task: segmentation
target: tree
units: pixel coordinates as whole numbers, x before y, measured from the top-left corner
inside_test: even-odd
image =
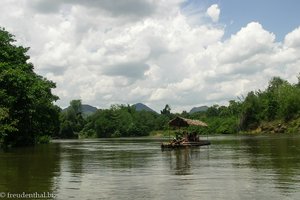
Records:
[[[76,115],[81,114],[82,114],[82,104],[81,100],[73,100],[70,102],[70,106],[74,111]]]
[[[58,108],[52,103],[58,99],[58,97],[52,94],[51,89],[55,88],[55,83],[52,82],[36,74],[33,70],[34,69],[33,64],[28,63],[29,56],[27,54],[28,49],[14,44],[14,36],[6,31],[2,28],[0,28],[0,105],[2,117],[2,127],[11,127],[9,128],[2,129],[1,139],[4,145],[20,146],[33,144],[38,141],[38,138],[43,135],[53,135],[58,128]]]
[[[83,128],[86,122],[85,121],[82,115],[82,105],[81,100],[71,100],[70,103],[69,107],[65,110],[61,112],[60,117],[60,122],[61,124],[58,137],[65,138],[73,138],[77,137],[76,134],[78,134]]]
[[[267,91],[269,92],[273,92],[277,90],[278,90],[279,87],[284,84],[288,84],[288,82],[279,77],[274,77],[270,80]]]
[[[219,105],[213,105],[213,106],[208,108],[206,112],[207,112],[207,116],[210,117],[216,116],[215,117],[219,115],[219,111],[218,108],[219,110]]]
[[[262,110],[260,106],[261,106],[258,96],[254,93],[256,92],[250,91],[252,92],[249,92],[243,103],[242,109],[242,113],[240,121],[240,127],[243,129],[249,129],[256,128],[258,124],[259,120],[260,122],[259,114],[261,111]]]
[[[17,122],[17,120],[14,120],[10,119],[9,114],[9,110],[6,108],[0,108],[0,139],[3,138],[7,136],[6,135],[12,132],[17,131],[17,128],[15,127]],[[2,143],[1,140],[0,140],[0,144]]]
[[[171,113],[171,108],[167,103],[162,111],[161,109],[161,114],[163,115],[167,115],[168,117]]]
[[[297,80],[298,78],[298,83],[296,83],[296,87],[300,88],[300,73],[298,73]]]
[[[289,120],[293,118],[293,117],[297,117],[298,114],[300,114],[300,103],[299,105],[300,99],[300,88],[292,85],[288,83],[281,85],[278,90],[278,98],[279,104],[278,113],[279,117],[283,118],[285,120]]]

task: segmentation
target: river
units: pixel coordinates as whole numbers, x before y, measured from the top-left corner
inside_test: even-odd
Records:
[[[64,200],[69,199],[126,199],[130,200],[141,199],[168,199],[172,200],[191,199],[244,199],[300,199],[300,136],[219,136],[209,137],[213,145],[201,147],[162,151],[159,146],[163,139],[146,138],[97,139],[93,140],[55,140],[50,144],[31,147],[13,149],[7,152],[0,152],[0,197],[14,200],[13,194],[27,194],[48,192],[53,195],[54,199]]]

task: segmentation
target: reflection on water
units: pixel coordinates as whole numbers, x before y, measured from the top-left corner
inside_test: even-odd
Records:
[[[42,192],[51,192],[55,193],[58,184],[57,179],[60,175],[59,165],[60,161],[60,145],[56,144],[50,145],[42,145],[34,147],[14,149],[6,153],[0,152],[0,192],[4,192],[19,193],[25,192],[29,193],[33,191],[41,193]]]
[[[75,140],[56,141],[51,144],[28,148],[16,149],[5,153],[0,151],[0,192],[54,192],[59,199],[190,199],[300,199],[300,136],[261,136],[257,137],[235,136],[211,137],[212,146],[162,151],[160,147],[160,139],[139,138],[121,139]]]
[[[194,173],[191,171],[191,167],[194,161],[199,162],[201,158],[200,153],[200,147],[195,147],[193,148],[188,148],[169,150],[163,150],[165,161],[168,162],[170,168],[170,172],[174,172],[175,175],[190,175]],[[201,147],[204,148],[208,148],[206,147]]]
[[[283,138],[272,138],[265,137],[258,139],[249,139],[244,141],[247,145],[247,152],[249,153],[250,161],[250,167],[255,169],[256,171],[261,172],[259,171],[265,172],[264,176],[271,176],[275,183],[277,188],[281,190],[284,193],[289,193],[294,191],[299,186],[295,185],[299,181],[300,157],[300,142],[299,138],[289,137]]]

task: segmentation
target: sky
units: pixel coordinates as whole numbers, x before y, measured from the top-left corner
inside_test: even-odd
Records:
[[[266,88],[272,77],[279,76],[293,83],[297,82],[297,76],[300,71],[300,1],[295,0],[195,0],[86,0],[0,0],[0,25],[16,36],[17,44],[29,47],[30,62],[35,65],[35,72],[55,82],[58,87],[52,91],[61,98],[56,103],[62,107],[66,107],[72,99],[81,99],[84,104],[88,104],[101,108],[108,108],[113,104],[132,104],[140,102],[145,104],[157,111],[162,110],[166,104],[170,105],[173,112],[189,111],[192,107],[217,104],[224,105],[230,100],[236,100],[251,91]]]

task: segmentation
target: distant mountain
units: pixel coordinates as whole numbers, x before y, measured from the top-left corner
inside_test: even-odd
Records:
[[[198,107],[194,107],[190,110],[189,114],[196,113],[196,112],[200,112],[207,111],[208,107],[209,106],[202,106]]]
[[[155,112],[156,114],[156,111],[155,111],[149,107],[144,104],[140,103],[135,103],[137,104],[133,104],[132,107],[135,107],[136,111],[142,111],[145,110],[143,111]]]
[[[85,114],[89,115],[95,113],[98,109],[95,107],[85,104],[83,104],[82,107],[82,113]]]
[[[86,104],[82,104],[82,113],[85,117],[86,116],[90,115],[94,113],[98,110],[97,108]],[[61,111],[64,112],[70,107],[68,107],[64,109]]]

